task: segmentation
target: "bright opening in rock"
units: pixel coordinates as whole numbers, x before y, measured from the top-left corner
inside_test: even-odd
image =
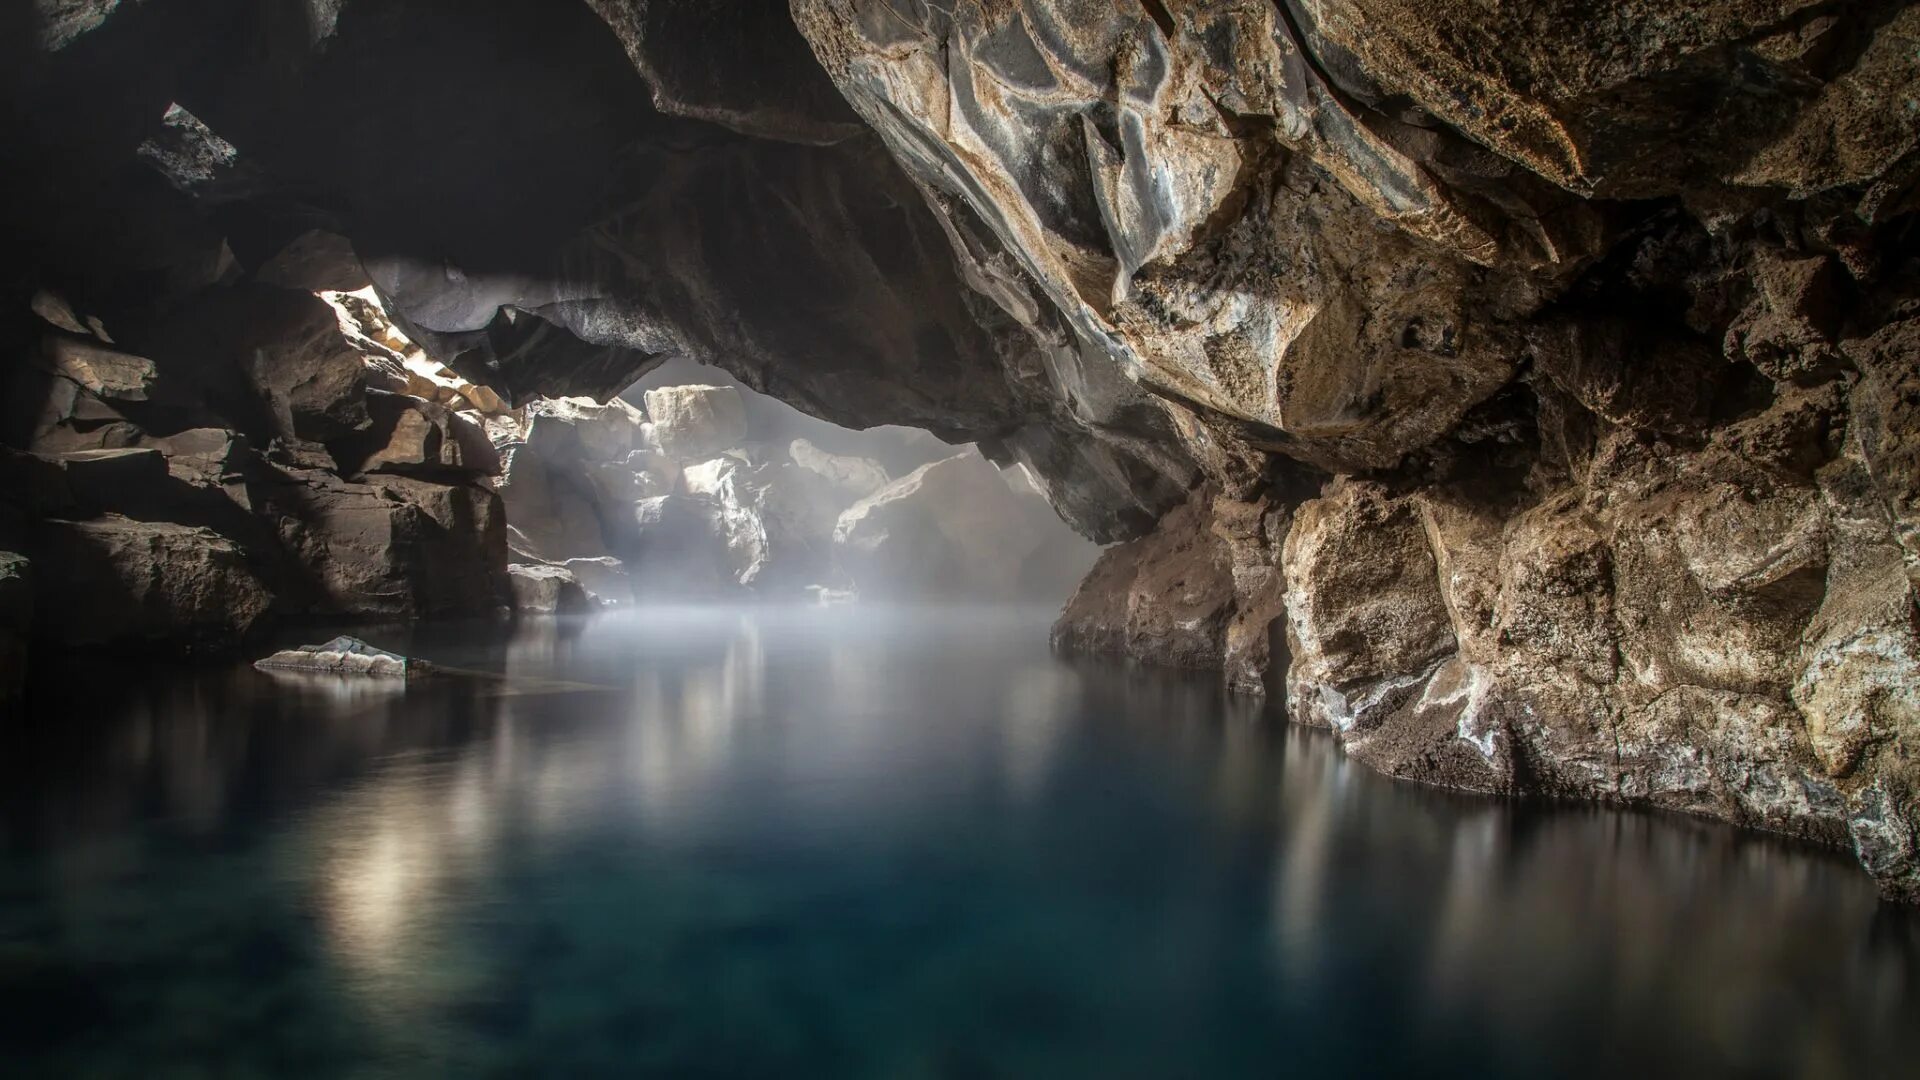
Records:
[[[374,290],[318,293],[337,311],[343,333],[363,352],[377,433],[357,471],[444,478],[468,473],[503,496],[514,608],[524,612],[572,612],[651,601],[1010,602],[1057,606],[1091,567],[1099,549],[1061,523],[1025,466],[995,467],[972,445],[951,446],[918,429],[885,426],[860,432],[820,420],[755,391],[718,369],[684,360],[665,363],[604,404],[585,397],[531,397],[513,406],[429,357],[389,320]]]
[[[0,6],[0,1060],[10,1076],[321,1075],[1011,1076],[1530,1075],[1619,1074],[1893,1075],[1920,1058],[1920,938],[1885,905],[1920,903],[1920,1],[1431,0],[25,0]]]

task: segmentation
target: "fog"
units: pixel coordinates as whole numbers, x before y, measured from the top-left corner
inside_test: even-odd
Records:
[[[1046,613],[1004,605],[737,609],[710,603],[491,627],[433,624],[364,630],[372,639],[466,674],[417,682],[266,676],[243,667],[45,682],[47,723],[7,731],[0,760],[9,853],[34,859],[8,882],[14,1065],[33,1075],[159,1075],[188,1058],[214,1072],[274,1074],[278,1061],[320,1061],[328,1073],[545,1074],[914,1075],[928,1044],[980,1066],[954,1075],[1268,1076],[1279,1044],[1305,1075],[1863,1075],[1920,1051],[1911,1017],[1920,949],[1915,923],[1877,905],[1872,883],[1833,854],[1689,819],[1468,798],[1388,780],[1341,756],[1328,733],[1255,721],[1256,704],[1226,697],[1215,680],[1049,655]],[[128,1069],[129,1046],[178,1056]],[[55,1022],[65,1011],[113,1029]]]
[[[1061,522],[1022,465],[999,469],[971,445],[950,445],[921,430],[887,426],[855,431],[814,417],[748,387],[716,368],[678,360],[656,370],[604,406],[581,398],[537,399],[485,422],[504,463],[500,480],[521,609],[568,611],[569,576],[588,594],[588,606],[654,602],[1015,602],[1059,606],[1088,571],[1100,550]]]

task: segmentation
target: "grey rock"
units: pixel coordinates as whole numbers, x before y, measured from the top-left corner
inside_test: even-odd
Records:
[[[535,614],[571,614],[587,611],[597,606],[570,569],[559,566],[514,563],[508,569],[516,612]]]
[[[567,559],[559,565],[572,575],[593,601],[606,606],[626,606],[634,601],[633,587],[625,565],[618,559],[608,556],[587,558],[583,557]]]
[[[744,404],[738,389],[726,386],[686,385],[651,389],[645,393],[646,411],[652,426],[652,436],[659,449],[669,457],[681,461],[700,461],[739,445],[746,437],[746,417]]]
[[[1021,564],[1045,538],[1019,497],[988,461],[971,451],[919,468],[842,512],[833,531],[834,559],[864,598],[1013,598],[1018,596]]]
[[[278,651],[255,662],[255,668],[269,672],[282,671],[311,674],[378,677],[407,679],[425,676],[432,672],[431,664],[378,648],[352,636],[339,636],[324,643]]]

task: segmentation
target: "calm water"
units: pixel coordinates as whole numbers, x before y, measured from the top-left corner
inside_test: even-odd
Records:
[[[1507,804],[1391,783],[1343,761],[1325,736],[1276,724],[1198,680],[1050,658],[1043,613],[652,612],[494,633],[442,629],[376,639],[492,676],[395,685],[276,679],[245,668],[150,674],[106,665],[41,675],[26,710],[0,731],[0,1075],[17,1076],[1255,1077],[1376,1074],[1913,1076],[1920,1067],[1920,921],[1877,905],[1869,881],[1844,859],[1683,819]]]

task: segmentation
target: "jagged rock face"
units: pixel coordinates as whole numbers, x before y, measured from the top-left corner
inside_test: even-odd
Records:
[[[1290,0],[1286,3],[804,0],[721,16],[683,0],[333,2],[314,12],[220,0],[189,17],[168,5],[57,5],[7,42],[6,223],[20,244],[0,335],[35,392],[8,396],[8,441],[46,455],[146,446],[212,427],[237,433],[244,449],[168,453],[168,479],[219,499],[250,490],[231,460],[268,451],[277,470],[312,470],[365,421],[334,341],[259,290],[305,281],[353,284],[316,232],[345,238],[405,333],[510,406],[531,393],[610,395],[662,357],[701,358],[815,414],[851,424],[910,423],[1028,466],[1062,517],[1117,549],[1073,602],[1061,639],[1227,670],[1241,688],[1284,682],[1294,716],[1335,727],[1355,755],[1394,774],[1482,789],[1542,791],[1650,803],[1851,843],[1893,896],[1920,898],[1912,675],[1920,560],[1920,267],[1916,267],[1916,9],[1911,3],[1490,4],[1396,0]],[[601,480],[642,521],[666,521],[683,491],[639,492],[636,467]],[[71,483],[103,489],[131,460],[63,464]],[[408,148],[404,171],[363,146]]]
[[[1850,837],[1892,895],[1916,895],[1912,690],[1913,625],[1913,298],[1914,69],[1907,4],[1857,4],[1846,12],[1710,3],[1670,21],[1643,8],[1566,4],[1519,8],[1349,0],[1272,5],[1174,4],[1068,10],[1050,3],[907,5],[878,0],[795,0],[795,18],[827,70],[927,193],[968,259],[989,250],[1075,333],[1164,397],[1185,449],[1214,482],[1145,539],[1109,553],[1061,619],[1059,641],[1164,661],[1227,667],[1249,689],[1272,664],[1272,636],[1229,629],[1286,615],[1288,707],[1298,720],[1335,727],[1355,755],[1396,775],[1486,790],[1531,790],[1648,802],[1820,838]]]
[[[661,451],[675,458],[699,460],[741,445],[747,436],[744,404],[737,389],[730,387],[688,385],[657,388],[645,394],[646,412],[652,423],[652,439]]]

